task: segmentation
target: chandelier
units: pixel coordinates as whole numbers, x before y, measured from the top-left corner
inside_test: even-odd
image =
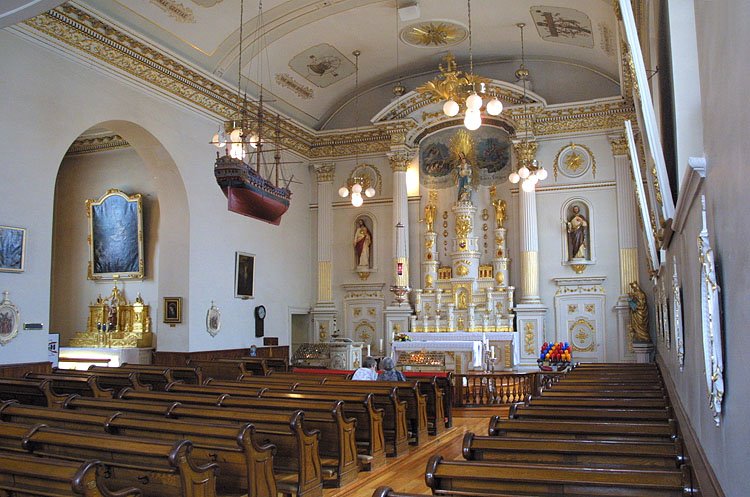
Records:
[[[485,107],[486,113],[493,116],[499,115],[503,109],[503,104],[489,87],[490,80],[474,74],[473,67],[471,10],[471,0],[467,0],[468,6],[469,72],[457,70],[455,59],[450,53],[443,57],[444,65],[440,63],[439,68],[441,73],[438,77],[417,88],[417,93],[429,95],[435,101],[443,101],[443,113],[450,118],[459,114],[463,103],[464,113],[464,125],[468,130],[477,130],[482,125],[481,112],[484,103],[482,97],[490,98]]]
[[[374,186],[371,182],[370,178],[366,176],[360,176],[354,175],[348,179],[345,185],[341,187],[338,191],[340,197],[345,198],[351,193],[351,202],[354,207],[359,207],[364,204],[363,194],[369,198],[373,197],[376,193]],[[355,58],[355,135],[357,134],[359,121],[359,102],[358,79],[358,59],[361,54],[360,50],[355,50],[351,53]],[[355,169],[359,165],[358,152],[358,146],[355,150]]]
[[[547,178],[548,173],[538,162],[535,158],[538,144],[535,142],[528,142],[528,135],[527,86],[527,81],[529,76],[529,72],[525,65],[525,59],[524,38],[523,31],[526,23],[518,23],[521,35],[521,40],[522,62],[515,74],[518,79],[522,81],[523,85],[523,94],[524,110],[523,117],[525,130],[523,140],[516,145],[517,162],[519,167],[517,171],[512,172],[509,176],[509,181],[515,185],[522,180],[521,188],[526,192],[530,192],[534,190],[535,186],[538,182]]]

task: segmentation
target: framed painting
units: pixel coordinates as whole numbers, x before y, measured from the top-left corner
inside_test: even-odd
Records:
[[[178,324],[182,322],[182,297],[163,297],[164,305],[164,309],[163,322],[167,324]]]
[[[116,189],[109,189],[100,199],[90,199],[86,201],[89,232],[89,252],[88,279],[94,280],[113,279],[142,279],[144,275],[144,267],[142,201],[140,194],[130,195]]]
[[[254,298],[254,267],[255,255],[237,251],[235,255],[235,298],[247,299]]]
[[[26,231],[24,228],[20,228],[7,226],[0,226],[0,271],[9,272],[24,272]]]

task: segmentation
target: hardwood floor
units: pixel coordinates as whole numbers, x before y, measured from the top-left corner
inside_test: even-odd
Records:
[[[424,476],[427,461],[433,454],[439,454],[448,459],[454,459],[461,458],[462,441],[465,433],[469,431],[479,434],[486,435],[488,428],[489,420],[492,415],[498,415],[507,416],[507,408],[495,408],[497,409],[459,410],[454,411],[454,427],[436,437],[429,437],[428,442],[417,447],[412,448],[409,454],[395,459],[389,458],[384,466],[372,472],[360,472],[356,481],[342,488],[324,490],[324,497],[371,497],[374,490],[381,486],[389,486],[400,492],[430,494],[429,488],[425,485]]]

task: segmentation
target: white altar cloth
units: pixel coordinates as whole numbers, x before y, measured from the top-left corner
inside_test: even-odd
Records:
[[[465,332],[458,331],[454,332],[411,332],[405,333],[414,341],[447,342],[458,341],[479,341],[479,344],[484,336],[488,341],[510,341],[513,358],[512,360],[514,369],[520,362],[520,342],[517,338],[517,332]],[[481,363],[481,352],[479,356]]]
[[[433,341],[419,341],[393,342],[392,349],[394,353],[399,354],[403,352],[411,352],[424,350],[429,351],[471,351],[472,355],[472,368],[482,368],[482,349],[483,345],[481,341],[451,341],[447,340]],[[441,333],[411,333],[408,335],[437,335]],[[471,332],[472,338],[476,338],[480,335]]]

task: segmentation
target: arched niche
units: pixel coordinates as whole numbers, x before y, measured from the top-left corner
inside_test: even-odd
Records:
[[[595,213],[591,204],[588,200],[582,197],[571,197],[562,204],[560,213],[561,221],[561,228],[562,264],[571,266],[580,265],[591,265],[596,263],[596,250],[594,222]]]
[[[56,180],[53,219],[50,310],[50,330],[60,333],[63,346],[76,332],[85,330],[89,304],[99,295],[108,296],[114,284],[113,280],[93,281],[87,279],[88,250],[87,245],[88,225],[84,200],[99,197],[110,188],[143,195],[143,220],[145,271],[144,279],[118,282],[118,286],[132,302],[140,292],[145,303],[150,305],[151,330],[155,333],[158,348],[164,350],[188,350],[189,248],[189,207],[183,181],[176,164],[164,146],[147,130],[135,123],[124,121],[108,121],[97,124],[82,133],[61,161]],[[164,296],[184,298],[182,323],[171,326],[163,324],[162,302]],[[77,153],[87,148],[99,150],[95,153]],[[114,139],[118,146],[110,146]]]

